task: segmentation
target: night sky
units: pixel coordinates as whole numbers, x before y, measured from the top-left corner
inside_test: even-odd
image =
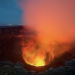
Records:
[[[22,11],[17,2],[19,1],[15,0],[0,0],[0,25],[13,24],[22,24],[21,20],[22,12]]]

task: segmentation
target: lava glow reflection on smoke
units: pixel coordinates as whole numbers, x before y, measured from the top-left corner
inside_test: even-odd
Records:
[[[50,47],[45,47],[47,46],[39,43],[38,44],[36,40],[36,42],[30,41],[29,42],[27,47],[25,47],[25,45],[22,41],[22,44],[23,48],[22,46],[23,56],[22,54],[24,61],[25,59],[25,62],[31,65],[39,67],[37,66],[43,66],[47,65],[53,60],[54,56],[53,51],[52,53],[52,48],[50,51]],[[23,41],[24,41],[24,40],[23,39]]]
[[[66,42],[68,43],[73,41],[74,39],[75,41],[75,19],[74,21],[75,15],[75,4],[74,6],[75,1],[73,0],[65,0],[67,1],[63,0],[61,1],[59,0],[22,0],[21,6],[23,10],[23,13],[22,18],[23,24],[25,24],[29,26],[29,28],[34,29],[37,34],[36,38],[36,42],[31,42],[27,43],[30,45],[28,47],[24,48],[24,45],[22,50],[23,52],[23,58],[25,61],[26,62],[33,65],[37,66],[41,66],[49,64],[53,59],[55,55],[53,53],[54,50],[56,50],[55,48],[50,46],[52,44],[54,46],[53,42],[56,41],[61,43],[62,42]],[[69,50],[68,49],[68,48],[63,47],[65,48],[62,52],[61,54]],[[59,51],[56,55],[56,56],[60,55],[60,51],[62,50],[57,50]]]

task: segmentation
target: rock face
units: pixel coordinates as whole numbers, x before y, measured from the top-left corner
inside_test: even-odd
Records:
[[[20,35],[30,35],[34,33],[33,30],[31,33],[27,27],[22,28],[24,27],[23,26],[19,26],[17,27],[12,27],[0,28],[0,37],[5,36],[10,36],[8,35],[13,36],[15,36],[13,37]]]
[[[19,62],[23,64],[24,68],[28,70],[29,71],[33,70],[37,72],[42,72],[46,70],[49,70],[50,67],[57,68],[60,66],[65,66],[65,62],[75,58],[75,43],[73,43],[72,48],[68,51],[70,52],[67,52],[61,56],[59,57],[61,58],[55,58],[52,63],[48,65],[41,68],[38,68],[38,70],[33,66],[27,65],[23,59],[22,56],[22,49],[21,42],[23,38],[27,40],[25,41],[30,40],[28,37],[29,36],[30,38],[31,35],[35,35],[35,33],[33,32],[28,31],[30,30],[25,29],[24,30],[22,26],[19,27],[12,27],[4,28],[0,28],[0,61],[10,61],[14,63],[15,63]]]
[[[18,27],[12,27],[4,28],[0,28],[0,61],[10,61],[14,63],[15,63],[19,62],[23,64],[23,66],[28,68],[26,63],[25,62],[22,57],[22,47],[21,42],[23,38],[27,40],[31,40],[27,37],[29,36],[29,37],[33,35],[34,33],[35,32],[30,32],[29,30],[24,28],[24,30],[22,26]]]

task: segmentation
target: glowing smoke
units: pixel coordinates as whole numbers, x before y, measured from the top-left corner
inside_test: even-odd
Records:
[[[75,35],[75,14],[74,14],[75,12],[74,7],[75,9],[75,4],[74,6],[75,1],[73,0],[65,0],[67,1],[63,0],[64,1],[56,0],[58,1],[54,0],[53,1],[51,0],[23,0],[22,7],[24,12],[22,17],[23,24],[28,25],[30,26],[38,32],[38,34],[44,33],[43,35],[47,34],[46,35],[50,38],[48,39],[55,40],[63,40],[63,41],[74,39]]]
[[[53,43],[54,41],[63,42],[71,42],[75,40],[75,9],[74,11],[75,7],[75,1],[73,0],[61,0],[63,1],[57,0],[22,0],[21,6],[23,10],[23,14],[22,18],[23,24],[28,25],[29,25],[30,28],[34,29],[37,33],[37,40],[42,44],[40,45],[47,48],[49,44]],[[63,52],[64,52],[69,49],[64,47],[63,50],[64,48]],[[56,55],[61,55],[59,54],[58,54]]]

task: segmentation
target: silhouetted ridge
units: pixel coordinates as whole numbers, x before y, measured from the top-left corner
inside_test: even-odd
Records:
[[[18,62],[15,64],[9,61],[0,61],[0,74],[4,75],[4,72],[5,74],[7,73],[8,75],[11,74],[11,75],[15,75],[16,74],[16,75],[24,75],[25,74],[25,75],[75,75],[75,59],[73,59],[69,61],[66,61],[66,64],[67,66],[65,66],[63,67],[63,66],[60,66],[60,67],[55,69],[54,68],[51,68],[49,70],[45,70],[45,72],[39,72],[39,73],[37,73],[35,71],[32,70],[31,71],[28,71],[23,68],[22,64]],[[13,65],[13,67],[11,68],[11,65]],[[10,71],[8,71],[10,69]],[[2,70],[4,70],[2,71]],[[7,72],[5,73],[5,72]],[[1,66],[2,66],[2,67]],[[3,66],[4,66],[4,67]],[[14,72],[15,72],[15,73]],[[17,73],[18,72],[18,73]],[[3,73],[3,74],[2,73]]]

